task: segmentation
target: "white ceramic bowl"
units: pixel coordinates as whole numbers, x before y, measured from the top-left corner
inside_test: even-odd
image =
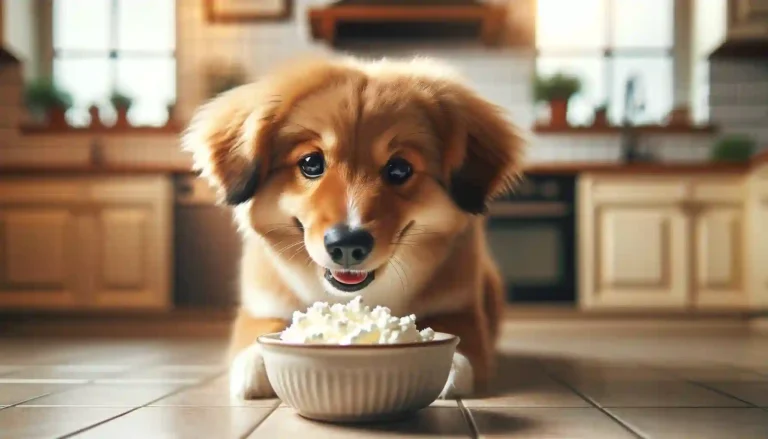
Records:
[[[436,400],[446,383],[451,367],[453,354],[459,341],[457,336],[444,333],[436,333],[433,341],[417,343],[386,345],[353,345],[349,346],[293,344],[282,342],[277,333],[259,337],[268,378],[278,397],[304,417],[317,420],[333,422],[360,422],[396,418],[426,407]]]

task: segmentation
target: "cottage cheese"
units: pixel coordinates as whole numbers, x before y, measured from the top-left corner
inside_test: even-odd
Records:
[[[378,306],[373,309],[362,304],[361,296],[357,296],[347,304],[336,304],[332,305],[322,302],[316,302],[305,312],[294,311],[292,324],[281,333],[281,340],[291,343],[352,345],[359,344],[393,344],[431,341],[434,337],[434,332],[430,327],[419,332],[415,323],[415,314],[400,318],[392,316],[389,308]]]

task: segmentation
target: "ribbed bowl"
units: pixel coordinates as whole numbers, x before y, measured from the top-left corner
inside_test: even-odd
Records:
[[[453,354],[459,341],[457,336],[437,332],[433,341],[420,343],[388,345],[354,345],[350,346],[289,344],[280,341],[279,334],[270,334],[259,337],[268,378],[278,397],[306,418],[331,422],[360,422],[396,418],[426,407],[436,400],[446,383],[451,367]]]

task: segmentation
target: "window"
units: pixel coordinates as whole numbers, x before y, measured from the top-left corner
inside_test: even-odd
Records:
[[[167,119],[167,105],[176,99],[175,29],[175,0],[55,0],[53,6],[53,77],[56,82],[72,94],[75,105],[68,115],[72,124],[81,125],[89,122],[87,108],[93,104],[99,105],[104,120],[115,116],[109,101],[109,97],[114,90],[132,97],[133,103],[128,117],[133,125],[162,125]]]
[[[721,44],[725,36],[726,28],[727,6],[726,0],[697,0],[694,4],[694,26],[695,30],[694,37],[694,66],[692,115],[696,122],[706,122],[709,118],[709,68],[708,55]]]
[[[641,98],[646,108],[636,121],[640,123],[660,122],[673,107],[673,30],[674,0],[538,0],[537,21],[537,73],[547,75],[562,72],[577,75],[582,81],[582,92],[570,100],[569,121],[575,125],[591,123],[594,108],[608,103],[610,121],[620,123],[623,118],[625,84],[630,77],[637,76]]]

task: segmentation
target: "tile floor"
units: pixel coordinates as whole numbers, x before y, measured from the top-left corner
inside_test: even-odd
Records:
[[[227,392],[227,376],[222,360],[226,339],[108,339],[0,338],[0,438],[202,438],[330,438],[335,439],[461,437],[502,438],[711,438],[768,439],[768,336],[755,334],[743,329],[689,328],[652,329],[605,325],[544,325],[507,326],[500,348],[500,376],[493,393],[482,397],[440,402],[408,419],[395,423],[345,427],[306,421],[276,400],[230,401]]]

